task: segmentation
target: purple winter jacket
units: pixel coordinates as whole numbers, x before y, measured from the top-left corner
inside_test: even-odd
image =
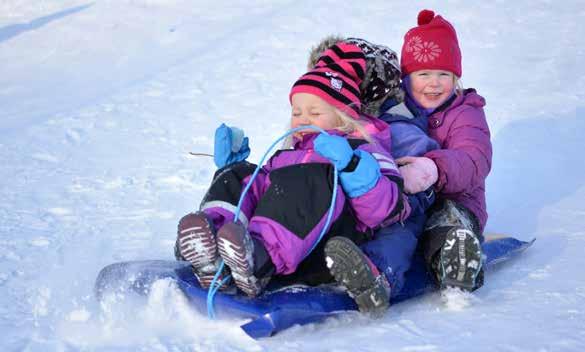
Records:
[[[450,199],[464,206],[477,216],[482,231],[484,230],[487,219],[485,192],[485,180],[491,169],[492,155],[492,148],[490,140],[490,132],[483,109],[485,105],[485,99],[476,93],[475,89],[466,89],[462,95],[457,96],[451,105],[444,109],[429,116],[428,123],[430,136],[440,144],[440,148],[429,152],[424,155],[433,160],[438,167],[438,180],[435,185],[435,189],[440,197]]]
[[[247,226],[249,233],[263,244],[275,265],[277,274],[290,274],[294,271],[316,242],[324,226],[327,213],[319,215],[316,224],[301,233],[294,230],[300,219],[316,216],[309,211],[311,204],[294,205],[298,194],[284,193],[279,189],[291,186],[295,193],[313,192],[306,198],[308,202],[326,191],[322,188],[310,188],[315,186],[314,180],[298,173],[293,179],[290,172],[284,181],[282,175],[290,170],[298,170],[304,164],[308,173],[311,165],[331,163],[313,150],[313,143],[318,134],[303,135],[302,140],[296,140],[292,150],[281,150],[275,153],[265,165],[255,179],[243,202],[239,220]],[[400,185],[402,178],[392,157],[386,148],[390,143],[390,134],[387,124],[374,118],[366,129],[377,142],[361,144],[355,148],[371,153],[378,162],[382,175],[374,187],[363,195],[353,198],[346,197],[340,186],[335,205],[333,220],[340,217],[348,201],[356,222],[357,231],[364,231],[406,219],[411,211]],[[233,206],[217,200],[203,202],[202,208],[218,228],[224,223],[233,219]],[[273,216],[275,207],[283,207],[284,219],[288,224],[279,221]],[[242,186],[249,183],[250,177],[244,177]],[[333,134],[344,135],[337,131],[328,131]]]

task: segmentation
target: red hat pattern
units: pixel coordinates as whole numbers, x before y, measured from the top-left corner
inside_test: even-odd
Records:
[[[295,82],[290,92],[289,99],[296,93],[307,93],[315,95],[355,119],[359,118],[361,103],[360,85],[364,77],[365,71],[365,56],[361,49],[356,45],[342,42],[339,42],[322,53],[313,69],[302,76]]]
[[[435,16],[434,12],[430,10],[422,10],[418,16],[418,26],[409,30],[404,37],[404,42],[401,55],[401,69],[403,77],[415,71],[426,69],[434,69],[450,71],[458,77],[462,76],[461,54],[455,29],[449,22],[439,15]]]

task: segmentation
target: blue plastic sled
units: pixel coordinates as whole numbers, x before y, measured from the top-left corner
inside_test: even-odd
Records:
[[[318,322],[344,312],[357,310],[355,303],[344,291],[333,285],[323,285],[316,287],[295,285],[267,291],[259,297],[253,299],[241,295],[218,292],[215,297],[215,312],[218,317],[233,316],[253,319],[240,327],[252,338],[268,337],[292,326]],[[144,261],[124,262],[112,264],[102,269],[97,277],[95,287],[96,296],[100,299],[105,293],[123,290],[129,290],[146,296],[153,282],[159,279],[173,278],[194,307],[202,312],[206,312],[207,290],[200,287],[187,262],[155,260]],[[534,240],[527,242],[508,237],[490,238],[482,245],[486,258],[486,270],[514,257],[533,244]],[[436,289],[421,257],[417,257],[406,277],[406,283],[400,294],[392,299],[392,304],[430,292]]]

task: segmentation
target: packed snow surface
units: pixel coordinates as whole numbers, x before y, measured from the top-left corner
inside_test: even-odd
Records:
[[[583,160],[585,121],[585,5],[582,0],[465,2],[459,1],[337,1],[277,0],[273,1],[103,0],[1,0],[0,5],[0,331],[0,351],[450,351],[585,351],[585,164]],[[285,131],[289,116],[288,92],[292,83],[305,69],[309,48],[329,33],[362,37],[400,51],[403,34],[416,23],[417,11],[428,7],[450,19],[457,29],[463,54],[463,85],[476,88],[485,97],[494,150],[493,170],[488,180],[489,232],[507,233],[523,240],[538,239],[525,255],[487,275],[485,287],[472,295],[455,292],[438,293],[393,306],[382,319],[374,320],[355,314],[289,330],[269,339],[254,341],[239,329],[240,320],[209,321],[205,315],[191,310],[172,280],[158,281],[146,300],[118,294],[98,304],[91,289],[99,269],[116,261],[171,258],[177,223],[182,215],[197,208],[215,169],[211,158],[188,153],[213,153],[213,131],[222,122],[245,129],[253,150],[250,160],[258,160],[272,141]]]

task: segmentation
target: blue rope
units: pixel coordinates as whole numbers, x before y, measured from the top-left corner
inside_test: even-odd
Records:
[[[222,272],[225,265],[222,259],[220,265],[215,275],[210,286],[207,297],[207,307],[208,317],[211,319],[215,319],[215,313],[213,305],[214,298],[216,293],[222,285],[224,285],[232,277],[229,275],[224,278],[217,284],[217,280]]]
[[[283,139],[296,132],[301,130],[312,129],[320,133],[327,134],[327,132],[321,128],[313,125],[308,125],[291,129],[276,140],[272,144],[264,154],[257,166],[248,183],[242,192],[235,212],[234,222],[237,222],[244,198],[265,161],[270,151]],[[224,267],[224,263],[221,259],[220,265],[211,283],[207,297],[207,307],[208,317],[211,319],[215,319],[215,312],[213,304],[215,295],[219,288],[228,281],[231,277],[230,275],[226,276],[219,284],[217,281]],[[312,252],[327,232],[329,227],[335,206],[335,201],[337,196],[338,176],[338,171],[334,164],[333,192],[330,205],[325,224],[317,240],[309,251],[305,254],[304,259]]]

